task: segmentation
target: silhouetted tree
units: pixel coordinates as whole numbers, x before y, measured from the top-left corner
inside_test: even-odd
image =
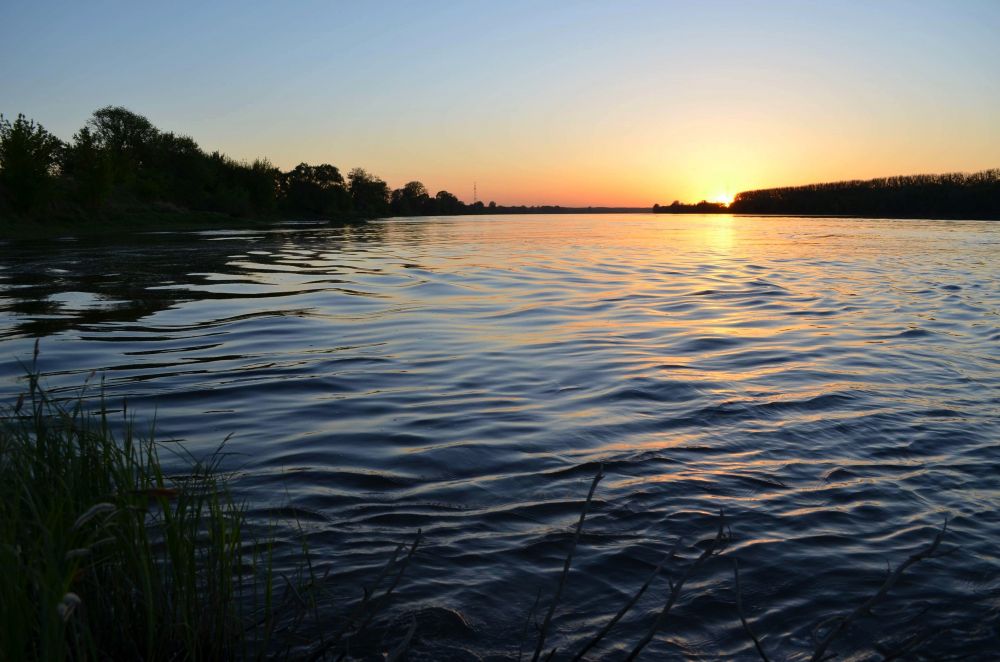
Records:
[[[655,203],[652,209],[653,213],[691,213],[704,214],[729,213],[730,209],[725,205],[721,203],[714,203],[703,200],[695,204],[685,204],[675,199],[671,205],[667,206],[662,206]]]
[[[390,190],[384,181],[360,168],[355,168],[348,174],[350,196],[351,196],[353,212],[357,215],[368,218],[372,218],[386,215],[389,210]]]
[[[405,216],[421,215],[431,213],[431,199],[424,185],[418,181],[410,181],[401,188],[394,190],[391,195],[390,204],[391,212],[396,215]]]
[[[451,215],[463,213],[465,205],[453,194],[447,191],[442,190],[437,193],[435,197],[437,208],[437,213],[444,215]]]
[[[305,163],[301,163],[292,170],[281,175],[278,180],[279,194],[283,207],[289,211],[319,216],[336,216],[348,213],[351,206],[351,197],[346,187],[345,181],[338,168],[329,164],[314,166]]]
[[[219,169],[192,138],[168,132],[164,133],[155,130],[136,151],[119,152],[109,149],[119,166],[131,168],[131,172],[122,178],[130,186],[133,193],[142,199],[164,201],[195,209],[210,209],[211,192],[215,187]]]
[[[103,208],[112,192],[113,184],[113,177],[111,161],[108,152],[101,147],[96,137],[89,127],[85,126],[74,136],[73,142],[64,150],[61,171],[71,180],[73,193],[79,202],[94,212]]]
[[[268,213],[275,208],[279,171],[264,159],[249,163],[239,162],[217,152],[206,154],[191,137],[157,130],[146,118],[124,108],[110,106],[97,110],[83,128],[74,135],[72,143],[64,147],[40,126],[21,117],[15,122],[2,121],[6,158],[0,185],[15,208],[28,209],[43,199],[52,200],[56,213],[75,215],[79,208],[59,203],[73,202],[94,213],[113,203],[119,210],[154,204],[163,209],[211,211],[240,215]],[[319,203],[324,213],[346,214],[350,208],[350,200],[343,178],[334,166],[324,165],[309,169],[304,177],[323,194]],[[48,186],[57,170],[62,182],[59,186]]]
[[[50,187],[62,146],[61,141],[33,120],[27,120],[23,114],[19,114],[13,123],[0,115],[0,180],[12,205],[20,211],[29,211],[41,202]]]
[[[936,175],[917,175],[848,181],[740,192],[729,209],[738,213],[842,215],[858,216],[1000,218],[1000,168],[971,174],[955,173]]]
[[[272,165],[267,158],[253,160],[249,168],[243,167],[242,180],[248,191],[252,207],[258,211],[270,211],[276,208],[277,200],[277,183],[280,171]]]
[[[159,133],[148,119],[120,106],[107,106],[94,112],[88,123],[101,147],[110,152],[115,179],[119,181],[128,181],[135,173],[136,169],[141,168],[152,144]]]

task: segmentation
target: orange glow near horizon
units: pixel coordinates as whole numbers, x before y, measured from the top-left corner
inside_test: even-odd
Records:
[[[84,3],[68,3],[57,13],[24,2],[4,25],[3,114],[23,112],[64,140],[70,140],[97,106],[122,105],[148,118],[159,129],[193,137],[204,150],[248,161],[263,157],[285,172],[300,163],[336,165],[344,175],[359,166],[395,188],[420,180],[432,195],[444,189],[462,200],[501,204],[652,208],[652,204],[726,202],[741,191],[888,176],[980,171],[1000,167],[1000,86],[995,63],[1000,61],[1000,1],[980,0],[962,3],[853,0],[835,3],[767,2],[670,3],[642,0],[624,9],[615,3],[514,3],[322,3],[260,4],[231,22],[221,9],[205,9],[203,20],[192,20],[185,12],[159,12],[153,21],[143,2],[95,11]],[[266,49],[246,35],[268,35]]]

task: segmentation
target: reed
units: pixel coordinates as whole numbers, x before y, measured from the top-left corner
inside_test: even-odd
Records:
[[[270,540],[255,540],[248,532],[245,507],[234,500],[219,469],[222,448],[203,461],[192,459],[184,476],[167,476],[161,463],[158,443],[136,434],[135,426],[127,419],[116,439],[104,406],[95,414],[85,411],[83,396],[70,406],[52,400],[39,385],[37,372],[30,370],[28,391],[14,407],[0,413],[0,650],[1,660],[196,659],[245,659],[265,656],[274,626],[274,578]]]
[[[824,662],[837,656],[829,650],[832,643],[846,633],[853,622],[871,613],[871,609],[885,599],[907,569],[923,560],[941,557],[954,552],[957,548],[942,551],[938,549],[949,529],[946,520],[942,528],[928,545],[914,553],[889,574],[878,590],[863,603],[848,613],[824,619],[817,624],[812,633],[814,648],[809,662]],[[681,597],[685,583],[712,559],[722,555],[734,536],[726,524],[724,513],[720,510],[716,535],[702,544],[700,553],[694,560],[675,570],[678,574],[676,579],[666,578],[667,586],[662,589],[666,601],[642,637],[621,660],[636,660],[656,637],[667,630],[666,621],[672,609]],[[601,642],[632,609],[665,568],[673,563],[681,543],[680,538],[656,566],[638,590],[595,635],[580,633],[584,645],[569,659],[573,662],[581,660]],[[534,659],[538,659],[543,647],[550,622],[566,583],[568,573],[597,484],[604,476],[602,464],[593,480],[578,522],[549,611],[543,624],[537,625],[539,636]],[[733,558],[735,611],[743,631],[752,642],[754,652],[764,662],[771,662],[760,638],[750,625],[743,607],[738,560]],[[911,635],[891,651],[873,643],[884,661],[899,659],[938,634],[940,630],[928,629]],[[553,648],[544,659],[557,659],[558,648]],[[527,618],[529,623],[538,604],[537,598]],[[594,659],[603,659],[599,653]]]

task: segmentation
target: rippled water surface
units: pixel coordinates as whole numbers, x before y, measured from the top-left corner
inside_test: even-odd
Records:
[[[907,555],[930,542],[948,516],[950,555],[916,565],[872,616],[863,617],[836,649],[848,659],[872,659],[872,644],[891,645],[913,633],[933,630],[918,656],[990,658],[1000,644],[1000,268],[1000,223],[627,215],[391,219],[351,228],[288,226],[269,231],[160,234],[0,246],[0,394],[7,403],[24,387],[19,378],[38,336],[46,384],[68,396],[95,370],[104,376],[106,396],[156,421],[159,436],[183,439],[195,450],[210,450],[228,434],[239,487],[262,517],[296,514],[335,594],[355,597],[395,546],[422,528],[426,539],[400,589],[394,613],[420,616],[412,658],[516,657],[526,618],[540,589],[546,607],[592,477],[602,462],[607,473],[597,490],[549,643],[569,653],[617,611],[667,551],[683,538],[669,572],[675,579],[715,534],[720,507],[733,534],[727,549],[696,572],[645,657],[754,658],[734,608],[731,558],[740,559],[746,613],[774,659],[806,659],[812,629],[821,619],[857,607]],[[640,638],[665,599],[666,579],[658,579],[593,659],[617,658]]]

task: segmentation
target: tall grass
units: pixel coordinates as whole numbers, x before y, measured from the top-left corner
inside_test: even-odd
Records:
[[[126,419],[116,439],[103,405],[95,415],[85,410],[83,397],[70,407],[53,401],[39,386],[37,373],[31,370],[28,390],[15,406],[0,414],[0,660],[204,659],[215,660],[256,658],[265,655],[274,626],[271,544],[248,536],[246,509],[234,501],[219,470],[220,452],[201,462],[190,458],[190,468],[182,477],[168,477],[162,467],[156,442],[136,434],[134,425]]]

